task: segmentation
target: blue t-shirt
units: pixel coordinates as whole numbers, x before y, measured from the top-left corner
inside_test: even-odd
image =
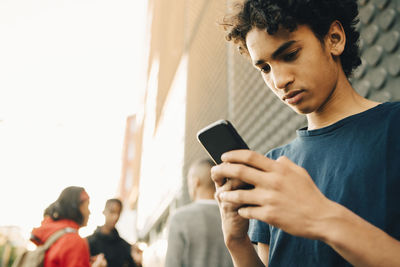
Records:
[[[312,130],[301,129],[297,131],[297,138],[288,144],[270,151],[267,156],[274,159],[284,155],[297,164],[306,169],[322,193],[328,198],[344,206],[395,238],[400,240],[400,102],[394,103],[384,103],[364,112],[347,117],[332,125],[320,129]],[[256,220],[251,220],[249,230],[250,239],[254,242],[269,244],[269,266],[352,266],[326,244],[320,241],[293,236],[277,228]]]

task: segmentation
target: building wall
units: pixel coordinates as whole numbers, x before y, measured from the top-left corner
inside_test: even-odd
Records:
[[[141,146],[140,136],[141,134],[141,129],[138,125],[136,115],[131,115],[126,120],[126,124],[123,148],[122,157],[122,163],[120,183],[118,189],[118,197],[124,201],[125,206],[128,205],[128,207],[133,208],[137,199],[139,186],[138,188],[140,170]]]
[[[225,42],[223,33],[217,23],[217,18],[221,17],[224,13],[226,8],[224,1],[204,1],[193,0],[187,1],[188,7],[186,18],[190,21],[190,42],[187,46],[188,58],[188,72],[186,121],[185,140],[185,160],[183,168],[184,179],[186,179],[186,175],[188,168],[192,162],[201,158],[207,158],[208,156],[197,140],[196,135],[197,131],[214,121],[228,116],[228,97],[227,74],[227,43]],[[180,204],[186,204],[189,200],[186,187],[184,185]]]
[[[137,230],[139,238],[148,242],[149,246],[144,256],[151,262],[148,266],[159,266],[163,259],[166,247],[167,223],[169,214],[179,207],[189,202],[186,186],[186,176],[187,168],[194,159],[207,156],[196,140],[196,132],[209,123],[222,117],[226,119],[228,112],[228,99],[226,62],[227,58],[227,44],[215,20],[224,13],[225,5],[224,1],[198,0],[177,1],[172,5],[160,0],[150,1],[149,14],[151,18],[147,78],[147,90],[144,108],[140,179],[137,206]]]

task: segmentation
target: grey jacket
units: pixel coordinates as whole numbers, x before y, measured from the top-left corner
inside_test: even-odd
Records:
[[[210,200],[200,200],[178,209],[176,213],[171,218],[169,222],[168,245],[165,267],[232,267],[233,265],[230,255],[224,243],[221,225],[221,220],[218,206],[216,201]]]

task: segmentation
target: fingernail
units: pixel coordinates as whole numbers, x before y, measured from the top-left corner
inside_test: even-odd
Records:
[[[221,155],[221,159],[223,162],[226,158],[226,153],[225,153]]]

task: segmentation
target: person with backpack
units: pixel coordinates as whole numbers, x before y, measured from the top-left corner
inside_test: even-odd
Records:
[[[107,266],[104,256],[100,255],[91,265],[89,249],[87,241],[79,236],[78,231],[79,228],[87,225],[88,219],[90,214],[89,205],[89,197],[85,190],[81,187],[72,186],[64,189],[56,201],[44,210],[44,218],[40,227],[32,229],[31,241],[38,246],[36,250],[30,253],[27,253],[14,266],[33,266],[56,267],[103,267]]]

